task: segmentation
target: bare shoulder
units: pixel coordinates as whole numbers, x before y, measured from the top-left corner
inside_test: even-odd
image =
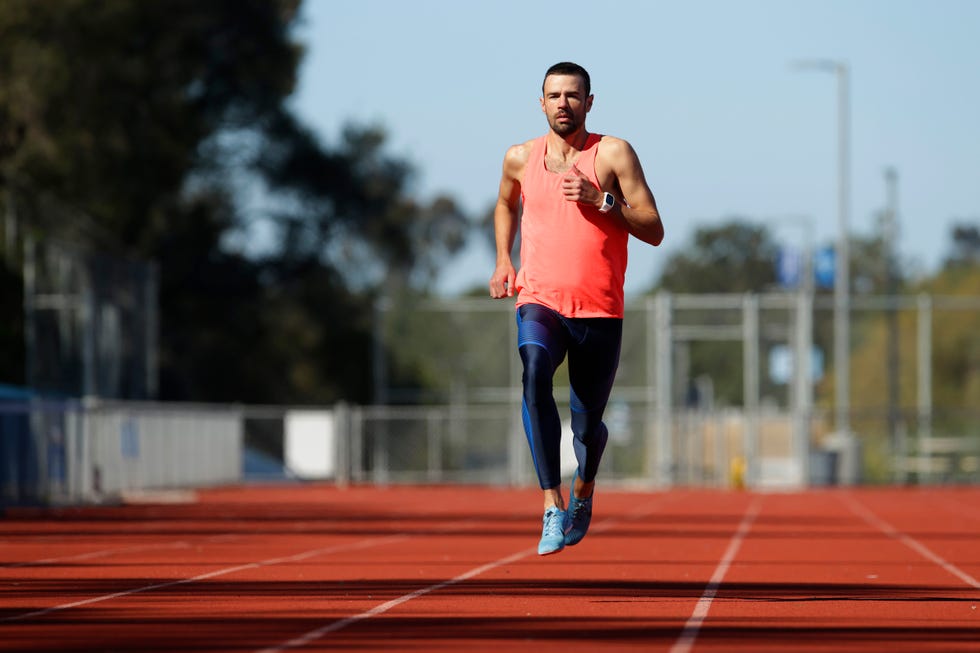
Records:
[[[634,159],[636,154],[631,144],[624,139],[613,136],[603,135],[600,141],[597,157],[600,157],[611,165],[625,159]]]
[[[505,155],[505,163],[518,164],[524,165],[529,158],[534,140],[532,139],[522,143],[516,144],[509,147]]]
[[[506,175],[518,179],[522,176],[531,152],[533,141],[534,139],[510,146],[507,150],[504,159],[504,171]]]

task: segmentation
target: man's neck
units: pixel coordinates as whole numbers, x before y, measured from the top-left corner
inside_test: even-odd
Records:
[[[560,135],[554,131],[549,131],[548,138],[552,151],[566,156],[571,153],[576,153],[582,151],[588,141],[589,133],[583,128],[564,136]]]

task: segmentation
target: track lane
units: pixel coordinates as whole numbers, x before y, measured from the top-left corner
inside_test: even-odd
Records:
[[[425,646],[447,650],[497,650],[511,646],[523,647],[533,640],[536,647],[549,646],[546,638],[555,636],[553,628],[541,622],[553,616],[557,625],[567,614],[565,604],[579,602],[583,596],[581,589],[592,586],[594,590],[605,582],[604,578],[568,577],[569,566],[579,564],[572,552],[588,548],[582,545],[567,548],[565,553],[541,558],[536,553],[535,518],[526,520],[529,526],[507,537],[501,548],[488,548],[486,536],[472,541],[466,551],[472,565],[509,547],[524,546],[521,550],[470,569],[455,577],[389,600],[359,614],[326,624],[262,651],[280,651],[302,646],[326,649],[386,648],[394,641],[415,641],[424,636],[434,640]],[[663,498],[637,506],[634,498],[631,494],[623,512],[603,517],[598,512],[587,542],[628,524],[646,519],[670,501]],[[590,650],[594,643],[580,636],[583,628],[589,628],[590,615],[580,615],[574,637],[579,637],[578,648],[572,645],[571,650]],[[424,567],[430,553],[420,550],[416,565]],[[578,592],[564,598],[558,593],[563,585]],[[521,628],[522,623],[535,623],[535,628]],[[431,634],[436,628],[440,634],[434,639]]]
[[[712,604],[730,568],[761,509],[762,498],[756,498],[749,506],[719,563],[709,581],[691,616],[687,621],[679,638],[671,648],[671,653],[688,653],[693,648],[699,633],[708,616]]]
[[[600,491],[592,532],[580,545],[544,559],[530,553],[540,528],[539,492],[485,488],[304,488],[203,492],[198,505],[152,510],[126,507],[93,521],[0,521],[0,616],[24,611],[23,600],[42,609],[100,595],[91,588],[154,586],[146,590],[0,624],[0,650],[353,650],[396,649],[561,652],[639,650],[668,651],[680,642],[706,596],[712,595],[690,650],[971,650],[980,635],[971,605],[978,591],[846,507],[839,491],[778,494],[684,490],[665,492]],[[938,494],[853,490],[853,497],[877,516],[974,578],[980,519],[960,518],[980,503],[974,494],[955,493],[950,505]],[[8,566],[24,561],[25,547],[40,538],[46,542],[34,565]],[[106,554],[88,555],[77,546],[80,532],[90,547],[101,537]],[[377,545],[327,551],[331,545],[379,539]],[[743,524],[753,502],[760,505],[749,529]],[[175,541],[193,542],[192,547],[166,547]],[[741,532],[741,540],[733,553],[732,541]]]
[[[53,613],[68,613],[74,629],[84,632],[88,623],[99,625],[99,642],[114,642],[113,629],[126,641],[128,628],[108,625],[101,615],[112,612],[124,613],[130,621],[154,620],[162,613],[175,624],[192,624],[190,630],[202,633],[213,629],[210,617],[215,611],[267,623],[270,612],[288,631],[277,626],[272,633],[294,635],[298,628],[332,613],[342,618],[380,599],[393,598],[402,587],[424,587],[428,577],[437,578],[461,563],[446,555],[447,545],[464,538],[480,541],[487,539],[470,533],[482,524],[465,513],[473,493],[461,500],[442,489],[434,493],[416,489],[410,502],[392,492],[371,490],[329,495],[342,504],[346,516],[331,515],[321,521],[309,517],[310,508],[275,510],[270,514],[254,505],[244,505],[242,513],[232,511],[231,520],[259,514],[243,531],[258,529],[259,534],[223,546],[197,549],[177,559],[148,558],[143,547],[123,547],[119,550],[142,555],[138,563],[118,555],[112,566],[93,566],[100,588],[122,581],[128,588],[24,612],[4,605],[4,619],[8,622],[29,622],[16,637],[8,627],[3,645],[27,644],[44,632]],[[16,585],[20,572],[32,577],[34,590],[22,593],[35,603],[39,595],[62,598],[61,585],[42,582],[63,577],[66,570],[57,564],[29,570],[7,569],[2,582]],[[435,541],[440,555],[424,554],[429,572],[419,568],[413,556],[404,554],[418,546],[412,539]],[[76,579],[66,591],[85,593],[86,566],[68,565]],[[294,553],[299,548],[337,536],[362,539]],[[269,627],[261,625],[262,635],[253,634],[241,651],[254,649],[254,643],[268,637]],[[256,560],[256,553],[266,555],[272,551],[293,550],[293,554]],[[382,550],[372,556],[381,562],[376,564],[360,550],[376,545]],[[400,579],[392,578],[391,570],[407,565],[412,569]],[[174,638],[174,647],[186,648],[186,634]],[[275,518],[276,530],[261,526],[270,516]],[[166,577],[163,582],[146,583],[147,578]],[[97,611],[91,609],[96,602],[109,605]],[[211,561],[226,565],[216,569]],[[133,586],[137,576],[144,583]]]
[[[766,496],[765,509],[742,547],[742,554],[733,565],[698,641],[697,651],[976,651],[980,625],[972,616],[977,592],[895,536],[846,507],[847,502],[863,501],[863,490],[842,492],[833,491]]]

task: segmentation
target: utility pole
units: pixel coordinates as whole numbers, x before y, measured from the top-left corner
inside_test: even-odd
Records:
[[[834,294],[835,333],[834,344],[835,367],[837,376],[835,386],[836,394],[835,401],[837,412],[837,430],[849,445],[850,434],[850,263],[849,241],[850,175],[850,152],[849,69],[846,63],[836,63],[835,68],[838,84],[838,227],[839,232]]]
[[[898,176],[894,168],[888,166],[884,173],[886,188],[886,206],[883,214],[882,229],[884,256],[885,288],[888,299],[887,332],[887,364],[888,412],[887,417],[888,431],[893,452],[904,456],[903,445],[899,437],[900,415],[900,388],[899,371],[900,365],[898,301],[897,248]]]
[[[850,446],[850,332],[850,263],[849,240],[850,204],[850,70],[847,62],[830,60],[806,60],[796,62],[795,68],[803,70],[815,70],[834,74],[837,81],[838,183],[838,235],[835,256],[834,299],[834,358],[835,380],[835,427],[839,436]]]

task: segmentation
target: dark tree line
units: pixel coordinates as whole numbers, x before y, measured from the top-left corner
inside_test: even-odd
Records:
[[[160,274],[160,399],[263,402],[322,402],[370,399],[371,306],[379,294],[424,292],[433,277],[435,259],[462,246],[469,223],[449,196],[422,201],[409,195],[413,165],[386,154],[384,130],[371,126],[350,126],[334,145],[322,142],[289,111],[286,101],[294,89],[303,49],[293,36],[301,0],[65,0],[9,0],[0,4],[0,194],[30,203],[51,197],[83,219],[33,212],[20,213],[18,233],[69,241],[82,248],[158,262]],[[1,383],[24,380],[14,361],[22,356],[23,316],[17,313],[21,283],[17,266],[9,259],[0,280],[4,324],[0,331]],[[249,240],[257,224],[267,235],[259,247]]]
[[[267,402],[369,401],[372,395],[371,358],[374,301],[383,296],[408,305],[413,295],[426,293],[435,277],[437,263],[463,246],[471,225],[450,196],[420,199],[411,195],[414,167],[386,152],[384,130],[376,126],[351,125],[331,143],[321,140],[288,109],[304,47],[292,33],[300,14],[300,0],[4,0],[0,10],[0,224],[13,198],[38,210],[19,212],[15,236],[67,241],[81,249],[156,261],[160,272],[160,398],[175,400]],[[761,292],[774,287],[776,245],[766,228],[739,219],[697,231],[690,243],[676,244],[653,288],[682,292]],[[24,384],[23,280],[16,247],[5,224],[0,252],[0,383]],[[718,400],[740,402],[739,344],[704,343],[691,352],[691,375],[713,374]],[[881,234],[851,243],[854,292],[884,292],[888,286]],[[964,223],[954,228],[950,256],[931,287],[941,288],[944,274],[957,281],[976,273],[980,247],[976,224]],[[830,326],[816,322],[817,343],[830,350]],[[52,202],[71,211],[43,211]],[[911,290],[906,279],[899,278],[898,290]]]

